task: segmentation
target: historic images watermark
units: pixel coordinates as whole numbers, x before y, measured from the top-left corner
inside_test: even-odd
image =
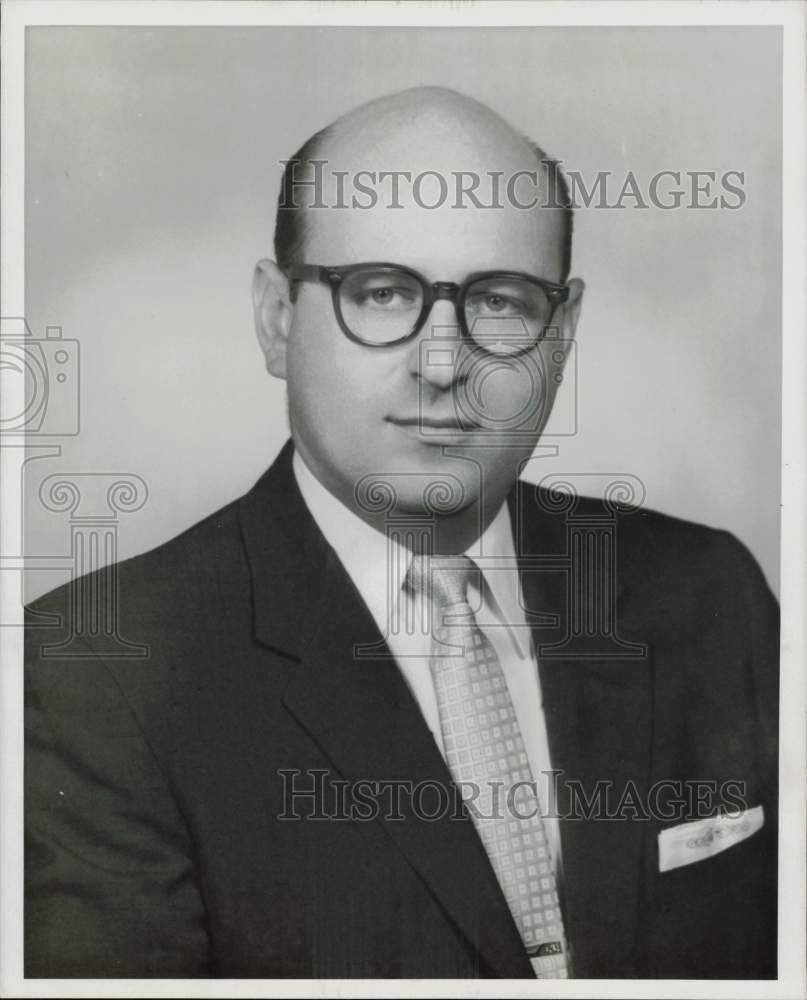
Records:
[[[468,815],[477,819],[525,820],[540,814],[543,819],[676,822],[713,817],[717,812],[730,818],[740,816],[748,807],[744,780],[660,779],[643,790],[631,779],[620,785],[602,778],[588,785],[577,779],[565,777],[563,770],[541,771],[538,780],[526,778],[511,784],[500,781],[444,783],[438,780],[374,779],[346,780],[325,769],[277,769],[282,791],[283,807],[277,818],[290,821],[340,821],[367,822],[379,819],[403,822],[407,817],[428,822],[465,819]]]
[[[424,209],[501,209],[509,207],[527,211],[540,208],[657,209],[665,211],[683,209],[741,209],[747,201],[745,170],[665,169],[643,178],[631,170],[621,173],[601,169],[592,177],[572,169],[564,169],[565,187],[557,182],[557,171],[562,161],[541,160],[537,169],[521,170],[508,174],[502,171],[374,170],[330,170],[328,158],[279,160],[288,176],[281,193],[279,210],[312,209],[403,209],[405,201]]]
[[[121,636],[117,564],[120,529],[125,517],[140,510],[148,500],[148,486],[141,476],[125,471],[65,471],[42,475],[36,495],[44,511],[64,515],[69,534],[64,549],[36,554],[25,550],[22,522],[12,546],[0,555],[0,571],[17,573],[23,600],[25,572],[56,571],[67,574],[74,583],[69,612],[62,621],[29,609],[29,622],[54,638],[39,645],[39,654],[44,658],[87,658],[96,654],[111,658],[147,658],[149,647]],[[0,424],[0,444],[23,494],[25,473],[36,474],[45,460],[62,458],[62,439],[77,437],[81,432],[81,345],[77,338],[65,337],[61,326],[46,326],[44,337],[35,335],[24,317],[1,317],[0,322],[0,371],[3,377],[4,406]]]

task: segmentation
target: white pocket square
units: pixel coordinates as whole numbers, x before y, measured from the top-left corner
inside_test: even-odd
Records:
[[[760,805],[737,813],[720,815],[696,821],[687,822],[664,830],[658,834],[659,871],[664,872],[709,858],[746,839],[758,831],[764,824],[764,808]]]

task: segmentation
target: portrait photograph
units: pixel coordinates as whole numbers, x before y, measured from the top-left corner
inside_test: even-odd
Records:
[[[804,9],[795,3],[595,4],[13,3],[4,4],[2,410],[3,530],[3,993],[10,996],[331,995],[797,997],[804,992]]]

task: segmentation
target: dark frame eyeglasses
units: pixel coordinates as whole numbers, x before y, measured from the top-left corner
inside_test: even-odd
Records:
[[[525,282],[545,295],[548,311],[547,319],[541,321],[539,331],[529,334],[522,322],[523,335],[503,352],[509,355],[519,354],[532,349],[542,340],[558,306],[568,300],[570,289],[568,285],[555,283],[524,272],[488,270],[471,273],[460,283],[444,281],[430,282],[421,274],[412,268],[387,262],[370,263],[337,266],[326,266],[311,264],[296,265],[289,269],[288,276],[292,283],[303,281],[321,283],[330,286],[334,312],[342,332],[352,341],[373,348],[398,346],[416,337],[423,328],[435,302],[445,299],[453,302],[463,339],[471,345],[484,351],[490,351],[485,342],[476,340],[468,324],[466,304],[469,291],[484,282]],[[407,331],[394,339],[384,340],[372,340],[358,335],[345,318],[341,291],[345,283],[364,272],[371,272],[375,275],[403,275],[415,282],[420,288],[422,302],[418,316]],[[292,285],[292,300],[296,294]]]

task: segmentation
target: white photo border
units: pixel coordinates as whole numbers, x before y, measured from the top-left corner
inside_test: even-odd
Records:
[[[17,572],[0,572],[0,711],[0,804],[0,995],[20,997],[258,997],[276,995],[300,997],[383,996],[568,997],[658,997],[781,998],[787,1000],[805,995],[805,652],[807,471],[807,345],[805,217],[805,104],[805,44],[807,7],[792,0],[622,2],[603,0],[548,0],[544,2],[365,2],[246,2],[135,0],[4,0],[2,41],[2,315],[24,317],[24,93],[26,28],[39,25],[172,26],[490,26],[700,26],[779,25],[783,28],[783,293],[781,609],[782,615],[780,786],[779,979],[775,981],[667,980],[575,980],[563,982],[424,980],[24,980],[22,972],[22,610]],[[0,448],[0,553],[21,552],[21,494],[11,473],[22,449]],[[7,386],[4,413],[20,413],[23,387]]]

